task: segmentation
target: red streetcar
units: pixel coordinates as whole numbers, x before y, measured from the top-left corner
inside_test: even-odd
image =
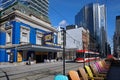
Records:
[[[90,51],[86,50],[77,50],[76,53],[76,57],[75,62],[87,62],[100,59],[99,57],[99,53],[97,52]]]

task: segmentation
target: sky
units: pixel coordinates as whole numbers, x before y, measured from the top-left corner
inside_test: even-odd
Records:
[[[60,26],[64,26],[68,25],[75,24],[75,16],[80,10],[82,8],[87,4],[90,3],[95,3],[97,2],[101,4],[105,4],[106,5],[106,9],[107,25],[107,34],[108,42],[111,43],[113,43],[113,37],[115,30],[115,20],[117,15],[120,15],[120,0],[49,0],[49,18],[52,24],[52,26],[56,27],[57,28],[60,24]],[[0,0],[1,3],[2,0]],[[112,48],[112,44],[111,45]]]
[[[74,24],[75,24],[75,16],[80,10],[84,6],[89,3],[93,3],[97,2],[101,4],[105,4],[106,5],[106,9],[107,25],[107,34],[108,42],[111,43],[113,43],[113,37],[115,30],[115,20],[117,15],[120,15],[120,0],[49,0],[49,17],[52,24],[52,26],[56,27],[60,25],[63,26]],[[112,48],[112,44],[111,45]]]

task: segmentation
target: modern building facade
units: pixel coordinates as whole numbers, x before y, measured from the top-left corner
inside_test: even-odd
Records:
[[[0,62],[24,62],[29,60],[36,62],[42,62],[47,59],[52,60],[52,59],[56,59],[57,53],[57,52],[62,51],[62,50],[61,46],[58,45],[57,38],[57,30],[53,27],[51,26],[50,22],[47,18],[40,14],[36,14],[39,12],[33,10],[26,6],[18,2],[17,2],[6,8],[1,11],[0,12],[0,49]],[[48,1],[46,0],[45,0],[46,2]],[[40,17],[37,17],[38,16]]]
[[[74,60],[76,57],[76,50],[84,50],[82,49],[87,50],[88,50],[89,40],[89,31],[86,29],[82,27],[80,27],[78,28],[77,26],[73,29],[74,28],[66,30],[66,59],[69,59]],[[73,27],[73,26],[74,25],[70,26]]]
[[[115,32],[113,37],[114,49],[114,54],[116,57],[120,57],[120,26],[119,28],[120,24],[120,16],[116,16],[116,25]]]
[[[92,50],[99,51],[100,51],[102,55],[106,56],[104,55],[105,53],[105,44],[107,41],[107,37],[106,30],[107,32],[106,25],[106,9],[105,5],[101,5],[97,3],[92,3],[90,4],[89,4],[85,6],[80,10],[75,17],[75,24],[79,26],[82,26],[86,28],[90,31],[90,45],[88,46],[95,48]],[[99,50],[96,50],[98,46],[99,46]]]
[[[46,17],[48,17],[48,14],[49,2],[48,0],[1,0],[2,5],[1,3],[1,9],[4,9],[17,2],[19,2],[25,5],[31,9],[32,9],[42,15]]]
[[[106,10],[105,5],[100,5],[99,8],[99,14],[100,12],[99,18],[99,22],[100,36],[100,42],[98,42],[102,45],[100,45],[101,49],[102,50],[100,50],[104,57],[108,55],[109,54],[110,54],[108,50],[108,46],[106,45],[108,45],[107,38],[107,33],[106,20]]]

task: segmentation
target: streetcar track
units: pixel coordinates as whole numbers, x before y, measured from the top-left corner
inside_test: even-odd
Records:
[[[59,71],[58,68],[55,68],[52,70],[57,70],[58,71],[54,71],[50,73],[46,73],[46,72],[41,74],[46,74],[45,75],[40,77],[36,79],[34,80],[36,80],[50,76],[50,75],[55,75],[56,73],[54,72],[57,72],[58,75],[58,73],[59,72],[59,73],[62,72],[62,69],[61,68],[62,67],[59,68],[60,69],[61,69],[61,70],[60,70]],[[71,70],[69,69],[76,68],[77,67],[78,69],[78,64],[76,67],[75,65],[73,66],[66,69],[67,70]],[[39,75],[42,73],[38,73],[40,74],[36,74]],[[33,75],[31,76],[36,76],[34,75]],[[52,68],[53,68],[53,67],[52,66]],[[51,70],[50,69],[50,71],[51,71]],[[48,72],[49,72],[49,71],[48,70]],[[51,73],[52,73],[53,74],[51,74]],[[28,76],[27,75],[27,77],[28,77]]]
[[[16,78],[15,77],[14,80],[21,78],[25,79],[26,77],[33,76],[37,75],[44,74],[44,76],[42,76],[39,78],[38,79],[47,77],[47,76],[54,75],[58,73],[62,72],[62,65],[58,65],[56,66],[42,69],[38,69],[24,72],[22,72],[15,74],[17,73],[13,74],[8,74],[9,77],[17,75],[25,73],[24,74],[26,73],[26,74],[28,75],[26,75]],[[66,67],[66,71],[76,67],[79,68],[77,67],[81,65],[79,65],[75,66],[74,63],[72,64],[67,64]],[[33,74],[28,74],[27,73],[31,73]],[[39,67],[39,66],[38,65],[38,67]],[[69,66],[69,67],[68,68],[68,66]],[[34,68],[35,68],[35,67],[34,66]],[[46,74],[46,72],[47,72],[47,73]],[[49,72],[49,73],[48,74],[48,72]],[[13,80],[13,79],[12,79],[12,80]],[[36,80],[37,80],[37,79],[36,79]]]

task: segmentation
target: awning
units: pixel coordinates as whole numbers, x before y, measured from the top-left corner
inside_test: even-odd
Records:
[[[23,45],[21,46],[16,47],[17,50],[24,50],[37,51],[42,51],[47,52],[45,51],[54,52],[60,52],[64,50],[62,48],[54,47],[50,47],[37,45]]]

